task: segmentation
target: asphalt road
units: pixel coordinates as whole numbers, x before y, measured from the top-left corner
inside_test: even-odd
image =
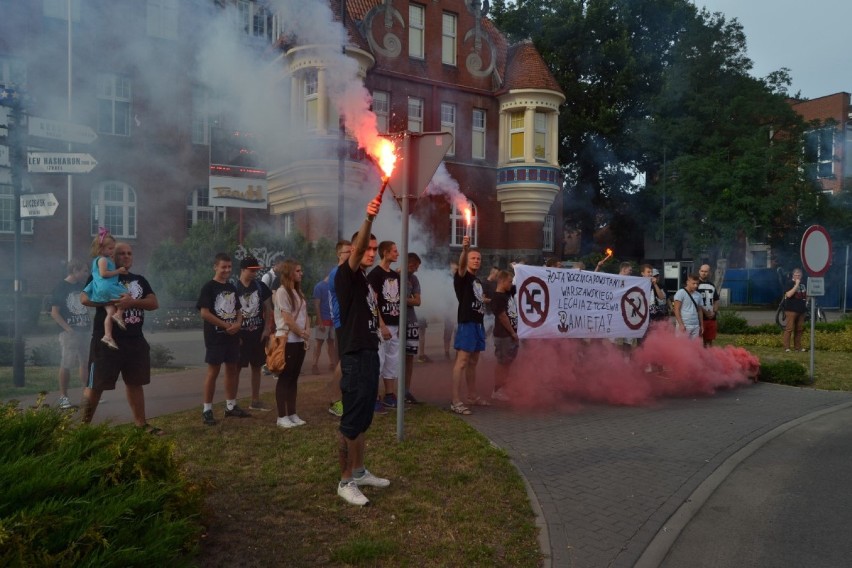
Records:
[[[849,471],[852,458],[852,408],[847,407],[794,427],[760,448],[731,473],[687,525],[661,565],[666,568],[770,568],[783,567],[840,568],[852,565],[852,488],[849,483]]]

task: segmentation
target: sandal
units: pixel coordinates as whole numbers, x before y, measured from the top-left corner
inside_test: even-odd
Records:
[[[457,404],[451,404],[450,408],[452,412],[462,415],[471,415],[472,413],[462,402]]]
[[[155,426],[154,426],[147,423],[140,427],[138,427],[146,433],[158,437],[163,436],[167,433],[165,431]]]
[[[467,404],[474,406],[490,406],[491,404],[490,402],[484,399],[477,395],[477,396],[467,399]]]
[[[117,315],[117,314],[112,316],[113,321],[121,330],[125,331],[127,330],[123,317]]]

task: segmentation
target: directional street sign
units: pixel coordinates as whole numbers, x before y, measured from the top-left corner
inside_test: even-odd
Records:
[[[59,153],[37,152],[28,152],[28,172],[35,173],[77,174],[90,172],[97,164],[95,160],[90,154],[84,153]]]
[[[58,203],[53,193],[45,193],[41,194],[32,194],[22,195],[20,204],[21,214],[21,218],[40,217],[48,217],[53,215],[58,207]]]
[[[29,117],[28,122],[28,132],[32,136],[73,143],[79,143],[88,144],[97,139],[97,135],[89,126],[63,122],[37,117]]]

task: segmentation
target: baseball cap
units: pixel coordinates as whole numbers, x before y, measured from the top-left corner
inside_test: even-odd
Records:
[[[240,269],[261,269],[262,267],[257,259],[253,257],[249,256],[241,260],[240,265]]]
[[[660,274],[658,270],[657,269],[653,269],[652,272],[652,276],[658,276]]]

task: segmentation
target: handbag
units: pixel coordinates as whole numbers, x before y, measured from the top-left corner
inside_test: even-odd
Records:
[[[285,357],[285,348],[287,341],[287,336],[277,336],[273,335],[268,336],[265,348],[267,369],[274,374],[280,374],[284,369],[286,364]]]

